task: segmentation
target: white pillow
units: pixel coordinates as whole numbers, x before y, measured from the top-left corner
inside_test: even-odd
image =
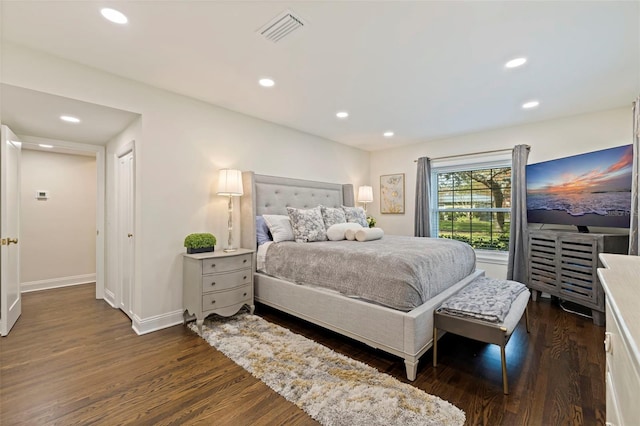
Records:
[[[361,229],[359,228],[350,228],[345,231],[345,239],[350,241],[354,241],[355,239],[355,234],[358,229]]]
[[[355,223],[338,223],[330,226],[327,230],[327,236],[330,241],[335,241],[344,240],[346,231],[350,229],[354,230],[354,231],[362,228],[361,224]]]
[[[380,228],[364,228],[358,229],[355,233],[355,239],[361,242],[374,240],[381,239],[384,234],[383,230]]]
[[[265,221],[273,238],[273,242],[290,241],[294,241],[293,229],[288,215],[262,215]]]

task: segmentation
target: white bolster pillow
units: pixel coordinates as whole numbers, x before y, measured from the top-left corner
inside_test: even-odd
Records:
[[[328,239],[331,241],[335,241],[344,240],[346,237],[346,232],[351,229],[354,233],[358,228],[359,229],[363,227],[358,223],[339,223],[331,226],[326,231]]]
[[[361,242],[374,240],[381,239],[384,234],[383,230],[380,228],[363,228],[355,231],[355,239]]]
[[[355,239],[355,234],[358,229],[365,229],[360,226],[361,227],[357,229],[351,228],[346,230],[345,233],[345,239],[350,241],[354,241]]]

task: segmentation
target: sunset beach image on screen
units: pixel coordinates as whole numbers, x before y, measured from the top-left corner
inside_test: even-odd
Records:
[[[527,178],[527,210],[529,222],[583,226],[616,227],[623,228],[628,227],[630,222],[633,151],[632,144],[528,165],[526,170]]]

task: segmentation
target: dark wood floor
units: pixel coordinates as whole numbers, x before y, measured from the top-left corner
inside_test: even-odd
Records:
[[[95,298],[93,284],[25,294],[23,298],[23,314],[8,337],[0,338],[0,425],[30,424],[196,424],[234,425],[285,424],[317,424],[303,412],[266,387],[183,326],[178,326],[141,336],[134,334],[128,317]],[[520,326],[507,347],[507,357],[511,395],[502,395],[499,348],[451,335],[444,336],[439,347],[439,368],[432,369],[430,350],[421,361],[415,386],[449,401],[466,411],[468,425],[525,425],[604,424],[604,329],[592,325],[590,320],[565,312],[548,300],[530,305],[531,335]],[[256,313],[400,379],[406,381],[402,360],[259,305]]]

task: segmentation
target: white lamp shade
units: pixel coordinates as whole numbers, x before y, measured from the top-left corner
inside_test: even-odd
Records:
[[[226,169],[219,170],[218,190],[217,194],[220,195],[235,196],[239,196],[243,195],[242,174],[240,170]]]
[[[360,186],[358,192],[358,194],[357,201],[363,203],[368,203],[373,201],[373,190],[371,186]]]

